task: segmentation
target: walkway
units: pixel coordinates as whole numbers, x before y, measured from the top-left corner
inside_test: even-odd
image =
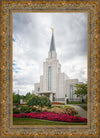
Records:
[[[75,108],[75,110],[77,110],[79,115],[82,117],[87,118],[87,111],[86,111],[81,107],[78,105],[66,104],[69,106],[71,106]]]

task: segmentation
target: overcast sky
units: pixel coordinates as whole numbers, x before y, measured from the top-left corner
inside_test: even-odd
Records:
[[[40,77],[43,73],[43,63],[48,56],[48,52],[50,47],[50,43],[52,34],[51,29],[53,26],[54,30],[54,36],[57,55],[57,57],[61,65],[61,69],[63,73],[64,72],[72,79],[78,78],[79,80],[83,82],[87,81],[87,13],[13,13],[13,91],[18,94],[18,88],[20,93],[25,95],[25,94],[34,90],[34,83],[36,83],[40,81]]]

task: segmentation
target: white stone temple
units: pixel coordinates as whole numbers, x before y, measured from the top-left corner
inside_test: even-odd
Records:
[[[54,36],[54,31],[52,28],[52,36],[51,40],[50,49],[48,53],[48,57],[44,63],[43,61],[43,74],[44,75],[40,76],[40,81],[39,83],[35,83],[34,86],[34,93],[40,95],[45,95],[50,98],[51,101],[61,102],[65,102],[66,97],[71,100],[74,98],[77,98],[76,95],[73,95],[75,89],[74,86],[77,83],[81,83],[77,80],[79,79],[70,79],[66,74],[61,72],[61,63],[60,65],[58,58],[57,60],[57,55],[55,47]]]

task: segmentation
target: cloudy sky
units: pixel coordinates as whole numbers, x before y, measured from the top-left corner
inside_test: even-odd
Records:
[[[20,94],[26,94],[27,92],[31,92],[34,88],[34,83],[38,83],[40,79],[40,75],[44,74],[43,73],[43,63],[48,56],[48,52],[50,47],[51,36],[52,34],[51,29],[53,26],[54,30],[55,45],[56,47],[57,57],[59,61],[62,66],[61,70],[67,74],[71,79],[78,78],[79,80],[80,81],[85,82],[87,79],[87,13],[13,13],[13,91],[17,94],[19,89]]]

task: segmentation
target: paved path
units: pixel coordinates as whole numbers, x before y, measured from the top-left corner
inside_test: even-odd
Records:
[[[87,111],[86,111],[81,107],[78,105],[73,105],[69,104],[71,105],[67,104],[68,106],[72,106],[73,107],[77,110],[79,115],[82,117],[87,118]]]

